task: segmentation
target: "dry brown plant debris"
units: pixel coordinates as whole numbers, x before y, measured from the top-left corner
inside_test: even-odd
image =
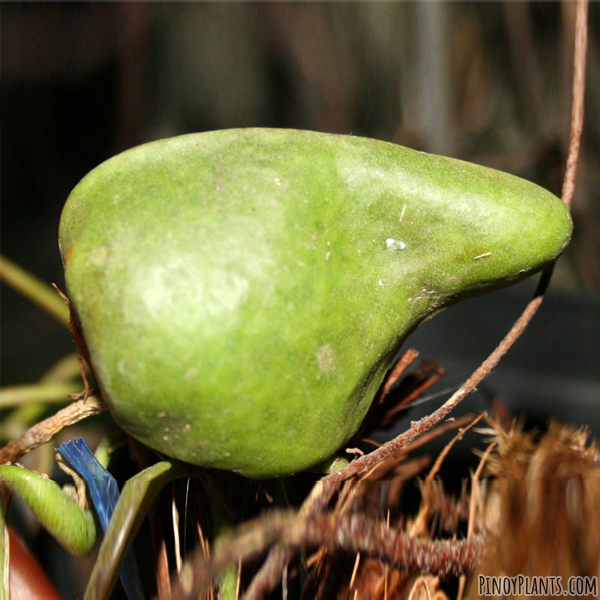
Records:
[[[506,431],[496,420],[481,432],[491,434],[494,452],[485,451],[482,465],[487,479],[472,478],[471,486],[478,486],[476,495],[465,484],[458,498],[449,495],[435,475],[441,461],[436,462],[421,487],[421,506],[415,517],[405,512],[402,503],[402,491],[428,463],[423,457],[411,457],[407,451],[387,468],[344,483],[330,510],[272,511],[239,526],[207,560],[206,553],[185,565],[174,597],[191,597],[205,589],[224,568],[262,556],[270,547],[288,553],[287,583],[296,581],[303,572],[302,598],[435,598],[454,597],[460,574],[468,575],[468,597],[477,597],[477,576],[519,575],[540,576],[597,576],[600,571],[600,452],[586,430],[551,423],[546,434],[525,433],[519,424]],[[247,586],[245,598],[264,598],[270,591]],[[461,430],[440,455],[440,459],[465,431]],[[465,537],[465,523],[470,520],[469,537]],[[281,571],[276,581],[283,581]]]
[[[595,441],[589,442],[589,431],[552,423],[547,433],[537,440],[535,433],[525,433],[517,426],[506,432],[497,427],[498,453],[489,461],[489,469],[496,479],[486,498],[486,519],[488,536],[483,557],[477,572],[486,576],[560,576],[564,586],[570,576],[600,576],[600,452]],[[477,596],[476,577],[474,577],[469,595],[473,598]]]

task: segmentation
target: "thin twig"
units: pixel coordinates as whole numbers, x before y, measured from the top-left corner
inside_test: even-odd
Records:
[[[484,412],[473,419],[465,428],[461,428],[457,434],[446,445],[439,454],[426,479],[426,483],[431,484],[431,483],[437,475],[445,459],[455,444],[463,438],[464,434],[474,427],[478,423],[488,415]]]
[[[571,126],[569,150],[562,192],[562,199],[566,206],[571,208],[575,185],[575,179],[580,149],[584,118],[585,79],[587,47],[587,30],[588,0],[578,0],[577,4],[573,80],[573,100],[571,114]]]
[[[0,449],[0,464],[13,463],[25,454],[45,443],[51,441],[53,437],[63,429],[84,419],[101,413],[108,409],[106,405],[98,396],[91,396],[84,400],[74,402],[50,417],[38,423]]]
[[[472,537],[475,525],[475,511],[478,504],[478,484],[482,471],[490,456],[497,446],[498,442],[494,440],[485,451],[472,478],[472,483],[469,515],[467,537]]]
[[[419,356],[419,352],[415,349],[409,348],[401,357],[388,375],[375,402],[381,402],[388,395],[389,391],[412,362]]]
[[[242,565],[242,560],[240,559],[238,560],[237,571],[236,585],[235,594],[235,600],[239,600],[240,596],[241,583]]]
[[[434,385],[447,374],[444,369],[437,369],[435,373],[434,373],[425,381],[399,402],[393,409],[389,411],[385,424],[393,418],[399,412],[408,406],[413,404],[416,400],[421,398],[422,394]]]
[[[422,490],[422,502],[419,512],[412,525],[408,533],[413,536],[421,534],[425,535],[423,532],[427,531],[426,523],[427,523],[430,511],[430,506],[432,483],[441,468],[442,464],[454,445],[463,437],[465,433],[473,427],[486,416],[485,411],[473,419],[465,428],[461,428],[457,434],[450,440],[439,454],[435,462],[425,480]]]
[[[69,298],[60,289],[56,284],[51,284],[65,304],[69,312],[69,327],[73,335],[74,341],[78,350],[77,360],[79,364],[82,379],[84,386],[83,399],[89,397],[92,393],[88,380],[84,364],[84,359],[88,366],[90,371],[96,380],[94,369],[87,344],[83,335],[82,326]]]
[[[481,458],[477,468],[472,476],[471,489],[471,494],[469,506],[469,514],[467,535],[467,539],[471,538],[473,534],[475,523],[475,512],[479,502],[478,495],[478,489],[479,479],[483,470],[483,468],[492,452],[498,444],[497,441],[493,441],[488,447]],[[463,598],[466,586],[466,576],[462,575],[459,580],[459,587],[457,595],[457,600],[462,600]]]

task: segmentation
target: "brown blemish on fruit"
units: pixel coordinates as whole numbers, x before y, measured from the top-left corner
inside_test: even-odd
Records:
[[[327,374],[335,370],[336,357],[333,349],[328,345],[323,345],[318,349],[317,354],[317,363],[321,372]]]
[[[65,254],[65,266],[67,266],[70,260],[72,254],[73,248],[73,246],[70,246],[67,250]]]

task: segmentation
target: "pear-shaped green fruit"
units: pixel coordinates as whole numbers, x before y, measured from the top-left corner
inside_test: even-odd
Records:
[[[80,319],[102,393],[118,423],[135,438],[166,455],[203,466],[230,470],[254,477],[280,476],[305,469],[328,458],[357,431],[396,351],[409,332],[434,313],[463,297],[513,283],[557,257],[569,242],[573,223],[562,201],[537,186],[504,173],[370,139],[289,130],[243,129],[190,135],[146,144],[114,157],[88,174],[69,196],[60,224],[60,244],[69,296]]]

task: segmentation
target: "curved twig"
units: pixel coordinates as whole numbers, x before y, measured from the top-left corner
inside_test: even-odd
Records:
[[[585,75],[586,69],[588,0],[577,0],[576,22],[573,85],[572,89],[573,95],[571,114],[571,127],[568,157],[562,191],[562,200],[570,209],[575,187],[575,178],[579,155],[584,119]]]
[[[22,456],[43,444],[48,442],[59,432],[66,427],[74,424],[88,417],[99,414],[107,410],[106,404],[98,396],[90,396],[86,399],[74,402],[50,417],[38,423],[0,449],[0,464],[12,463],[16,461]]]

